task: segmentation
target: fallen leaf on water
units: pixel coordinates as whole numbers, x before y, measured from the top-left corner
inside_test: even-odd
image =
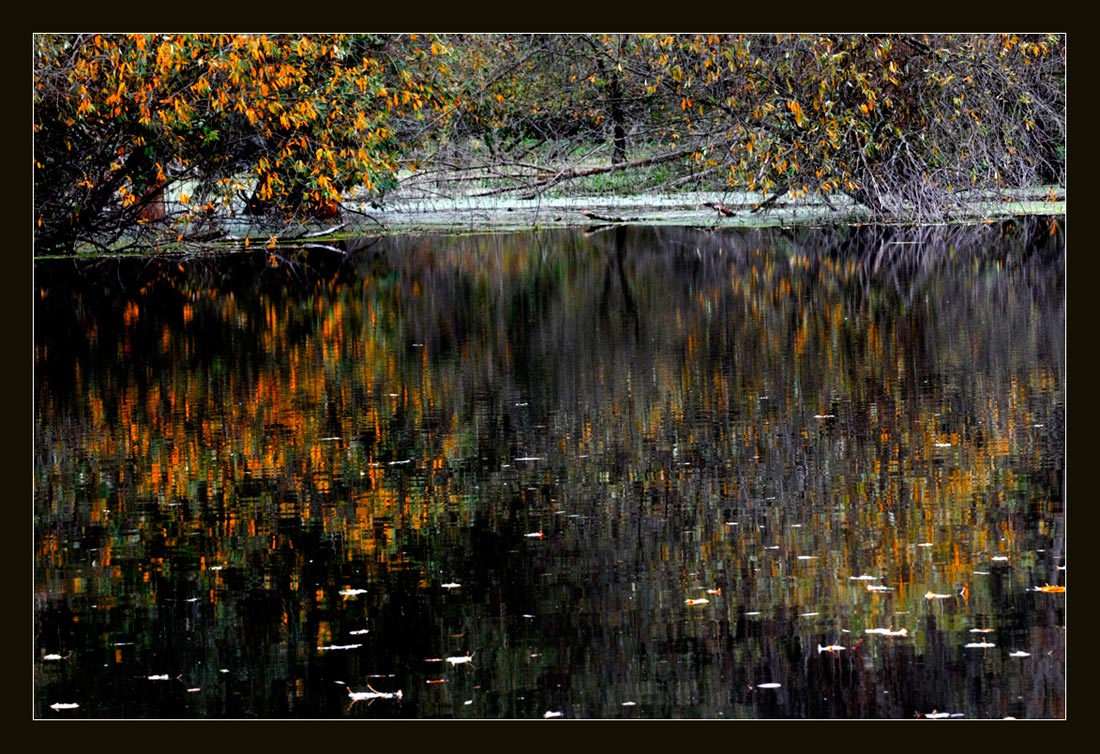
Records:
[[[1041,587],[1034,587],[1035,591],[1043,592],[1048,593],[1063,593],[1066,591],[1066,587],[1060,586],[1045,585]]]
[[[55,703],[49,706],[52,710],[75,709],[79,707],[79,704],[75,703]]]
[[[1026,657],[1030,656],[1030,653],[1022,651],[1014,651],[1010,653],[1009,652],[1009,656],[1019,658]]]
[[[690,599],[685,600],[685,604],[690,605],[699,605],[708,604],[710,601],[705,598],[701,598],[695,599],[688,598]]]
[[[936,593],[929,591],[924,594],[925,599],[931,600],[936,599],[946,599],[951,597],[952,595],[948,594],[944,594]]]
[[[826,646],[818,645],[817,650],[819,654],[822,652],[828,652],[832,653],[842,651],[846,648],[840,645],[832,645]]]
[[[965,644],[965,648],[987,648],[994,647],[996,644],[988,642],[983,641],[979,642],[973,642]]]
[[[540,531],[529,533],[524,536],[530,538],[537,538],[541,539],[544,536],[541,530]]]

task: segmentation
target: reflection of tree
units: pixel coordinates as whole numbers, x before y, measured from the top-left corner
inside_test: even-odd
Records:
[[[111,618],[116,631],[134,629],[120,616],[197,597],[211,613],[191,620],[247,626],[252,645],[291,647],[289,656],[257,655],[256,674],[276,677],[326,643],[340,643],[357,605],[399,618],[426,609],[407,585],[437,583],[459,568],[484,604],[504,600],[513,611],[551,614],[564,631],[594,631],[607,613],[636,630],[616,646],[624,667],[654,642],[688,658],[709,656],[743,638],[735,615],[723,615],[689,642],[647,634],[678,622],[683,602],[666,594],[672,585],[713,584],[744,605],[798,609],[851,603],[842,574],[879,573],[898,588],[888,598],[860,603],[866,625],[887,624],[899,610],[923,608],[925,557],[936,558],[947,586],[968,581],[972,560],[1032,540],[1035,520],[1052,521],[1050,555],[1015,572],[1005,589],[1050,580],[1058,561],[1063,434],[1064,318],[1059,238],[1023,224],[959,233],[946,246],[932,235],[837,229],[819,234],[753,232],[725,235],[670,229],[617,228],[614,236],[488,236],[434,242],[389,238],[349,261],[323,251],[292,258],[236,255],[224,260],[118,260],[92,268],[40,264],[36,336],[36,584],[44,595],[82,594],[98,604],[129,602]],[[996,603],[995,582],[971,585],[971,605],[988,610]],[[577,581],[546,582],[564,561],[584,564]],[[881,253],[889,241],[921,252],[904,258]],[[409,653],[431,639],[426,629],[406,636]],[[815,654],[768,659],[776,672]],[[541,550],[522,535],[541,529],[548,535]],[[348,602],[340,590],[367,587],[361,602]],[[468,616],[455,612],[432,618],[461,624]],[[936,542],[926,554],[910,545]]]
[[[632,297],[624,266],[625,247],[627,231],[626,227],[621,225],[614,228],[614,253],[608,257],[599,307],[599,311],[602,318],[607,319],[610,315],[610,302],[612,297],[613,277],[617,289],[622,299],[623,317],[626,321],[633,324],[633,336],[638,339],[640,325],[636,306]]]

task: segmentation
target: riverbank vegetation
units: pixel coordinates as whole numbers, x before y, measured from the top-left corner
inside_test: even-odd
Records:
[[[974,197],[1044,187],[1042,198],[1064,198],[1066,37],[1058,35],[745,35],[540,34],[431,35],[43,35],[34,37],[34,238],[36,255],[210,241],[232,232],[353,215],[384,207],[397,196],[540,198],[585,194],[728,192],[752,198],[747,212],[766,212],[785,200],[811,199],[830,207],[859,206],[874,219],[941,222],[963,214]]]

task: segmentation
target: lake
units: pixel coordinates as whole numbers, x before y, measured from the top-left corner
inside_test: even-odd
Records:
[[[783,228],[745,230],[627,227],[356,239],[334,246],[208,256],[41,260],[35,263],[34,612],[34,713],[36,718],[447,718],[684,719],[1064,718],[1066,705],[1065,400],[1065,241],[1063,221],[1037,218],[978,226]]]

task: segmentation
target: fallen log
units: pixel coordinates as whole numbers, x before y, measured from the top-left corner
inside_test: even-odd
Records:
[[[585,217],[603,222],[614,223],[637,222],[639,218],[626,218],[604,215],[588,210],[584,210],[580,213]]]

